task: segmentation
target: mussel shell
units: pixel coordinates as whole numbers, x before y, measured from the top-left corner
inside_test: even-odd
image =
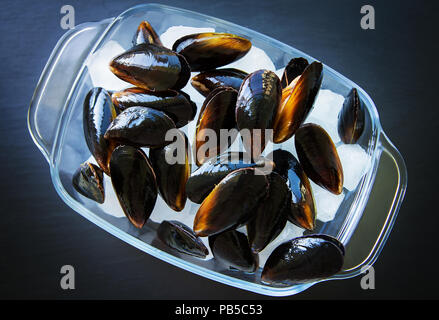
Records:
[[[232,34],[224,33],[198,33],[185,36],[177,40],[173,45],[172,50],[184,56],[189,64],[192,71],[201,71],[213,69],[226,65],[235,61],[245,55],[251,48],[251,42],[247,39]]]
[[[191,166],[189,162],[189,144],[187,138],[183,132],[178,131],[180,136],[172,143],[162,148],[150,149],[149,154],[149,158],[155,173],[160,194],[164,201],[175,211],[181,211],[185,206],[187,198],[186,193],[186,184],[191,172]],[[180,153],[182,146],[184,149],[184,161],[174,156],[175,152]],[[170,164],[169,159],[177,161],[174,163]]]
[[[236,138],[236,133],[231,132],[232,134],[229,139],[220,139],[221,135],[221,130],[230,130],[236,128],[234,113],[237,95],[237,91],[232,88],[220,87],[207,96],[200,112],[196,127],[195,138],[195,152],[196,164],[199,166],[207,160],[220,154],[227,150]],[[209,138],[209,132],[206,130],[214,130],[216,141],[216,146]],[[204,148],[206,143],[208,148]]]
[[[115,146],[115,145],[104,138],[104,134],[111,123],[116,116],[116,110],[113,105],[109,93],[104,89],[99,87],[95,87],[88,92],[83,105],[83,127],[85,139],[88,147],[91,153],[100,167],[108,174],[109,173],[108,166],[111,154]]]
[[[157,187],[155,175],[147,157],[141,149],[126,145],[120,145],[113,151],[110,162],[111,179],[113,187],[123,211],[131,223],[138,228],[142,228],[152,212],[156,202],[157,196]]]
[[[335,146],[329,135],[323,128],[315,124],[309,123],[300,127],[295,134],[295,145],[299,160],[307,176],[313,181],[320,186],[335,194],[341,194],[343,187],[343,169]]]
[[[317,281],[328,277],[339,272],[342,269],[344,260],[344,252],[343,245],[336,239],[326,235],[324,237],[317,235],[310,235],[296,238],[292,240],[282,244],[275,249],[269,257],[262,272],[262,281],[271,285],[288,286],[300,283],[305,283]]]
[[[256,216],[247,225],[247,232],[250,245],[253,252],[257,253],[261,251],[273,240],[279,235],[285,226],[287,219],[286,217],[291,209],[291,193],[284,180],[278,173],[272,172],[268,178],[269,182],[269,190],[267,196],[260,204],[256,211]]]
[[[210,92],[219,87],[231,87],[238,91],[241,86],[243,79],[249,74],[245,72],[237,69],[231,68],[223,68],[225,69],[220,69],[205,71],[198,74],[191,79],[191,84],[198,92],[206,97]]]
[[[103,182],[103,170],[97,166],[89,162],[85,162],[76,170],[73,176],[72,182],[75,189],[82,195],[99,203],[104,203],[105,198],[105,194]]]
[[[338,133],[342,141],[346,144],[354,144],[357,142],[364,130],[365,122],[365,109],[364,104],[358,95],[357,89],[353,88],[350,92],[347,98],[344,103],[339,115],[338,124]]]
[[[333,237],[325,234],[311,234],[306,236],[309,238],[320,238],[325,240],[331,242],[339,248],[342,253],[343,257],[345,254],[345,250],[344,246],[340,241]]]
[[[164,91],[170,89],[178,90],[184,87],[190,78],[190,69],[184,57],[164,47],[155,44],[145,43],[136,46],[116,57],[110,63],[110,70],[117,76],[123,80],[142,88],[159,91]]]
[[[250,130],[251,137],[242,135],[244,145],[247,151],[254,156],[259,156],[263,151],[267,142],[265,135],[265,129],[273,129],[273,121],[279,105],[281,97],[281,91],[280,80],[274,72],[267,70],[259,70],[250,74],[244,79],[239,91],[237,100],[235,113],[237,126],[240,131],[246,129]],[[260,131],[254,130],[255,129],[260,129]]]
[[[145,43],[154,44],[161,46],[163,46],[161,41],[159,37],[154,29],[149,23],[148,21],[144,20],[139,25],[136,32],[132,42],[133,46],[134,46]]]
[[[162,147],[172,142],[170,141],[166,141],[166,134],[168,130],[176,128],[174,122],[165,113],[151,108],[143,107],[130,107],[122,112],[116,117],[108,128],[105,134],[105,138],[110,141],[114,141],[120,144],[127,144],[140,147]]]
[[[257,167],[266,167],[273,166],[271,162],[263,158],[251,161],[250,158],[241,152],[227,152],[207,161],[191,174],[186,184],[186,192],[189,199],[193,202],[200,204],[209,194],[220,181],[232,172],[238,169]]]
[[[296,77],[300,76],[309,64],[307,60],[304,58],[300,57],[298,58],[294,58],[290,60],[285,68],[284,72],[281,79],[281,83],[282,89],[286,88]]]
[[[160,225],[157,231],[157,235],[160,240],[167,245],[172,248],[179,252],[201,258],[204,258],[210,253],[204,244],[195,234],[189,227],[182,223],[178,221],[163,221]]]
[[[246,235],[235,230],[230,230],[209,237],[209,245],[216,260],[227,267],[247,272],[255,272],[258,266],[257,261],[251,250]]]
[[[320,88],[322,80],[322,64],[318,62],[312,62],[304,71],[293,88],[291,89],[288,87],[283,89],[281,103],[275,117],[273,127],[274,130],[273,135],[274,135],[273,140],[276,143],[281,143],[291,138],[296,131],[304,121],[312,108],[317,94]]]
[[[273,152],[272,157],[275,164],[275,167],[274,171],[280,174],[287,181],[287,185],[292,195],[292,201],[290,210],[287,215],[288,220],[298,226],[312,231],[315,227],[316,209],[314,199],[310,182],[298,160],[289,152],[285,150],[278,149]]]
[[[164,112],[174,121],[177,128],[184,126],[189,122],[194,119],[196,112],[196,105],[190,100],[186,94],[173,90],[159,91],[153,91],[137,87],[133,87],[112,94],[112,100],[115,107],[122,111],[130,107],[137,106],[152,108]]]
[[[199,208],[194,220],[194,227],[193,229],[198,236],[210,236],[238,226],[247,223],[250,219],[254,217],[255,209],[258,205],[259,201],[267,195],[269,184],[268,180],[262,171],[252,168],[247,168],[234,171],[225,177],[212,191],[205,199]]]

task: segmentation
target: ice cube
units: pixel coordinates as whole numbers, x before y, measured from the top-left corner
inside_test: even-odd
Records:
[[[327,131],[334,143],[338,143],[340,140],[337,129],[338,125],[338,115],[343,105],[344,100],[343,96],[335,93],[330,90],[325,89],[321,89],[318,94],[315,101],[313,108],[304,123],[315,123],[323,127]]]
[[[112,216],[120,218],[121,217],[126,217],[122,209],[115,193],[112,185],[111,178],[105,174],[103,175],[104,179],[105,201],[104,203],[100,205],[101,209],[106,213]],[[90,156],[86,161],[93,164],[98,165],[94,157]]]
[[[179,26],[173,26],[169,28],[163,33],[160,35],[160,39],[163,45],[168,48],[171,49],[176,40],[177,40],[187,35],[198,33],[211,32],[215,32],[215,28],[196,28],[187,26],[183,26],[181,25]]]
[[[285,68],[281,68],[275,71],[276,75],[280,78],[278,79],[282,79],[282,78]]]
[[[298,158],[295,146],[295,140],[294,136],[293,136],[281,144],[281,149],[289,152],[292,154],[298,159]]]
[[[247,235],[247,228],[246,226],[242,226],[242,227],[236,229],[237,231],[242,233],[246,235]]]
[[[265,52],[265,51],[253,45],[248,53],[240,59],[224,67],[227,68],[235,68],[246,72],[251,73],[257,70],[264,69],[275,71],[276,69],[272,61],[269,56]]]
[[[197,104],[197,107],[201,108],[202,105],[205,99],[205,97],[198,92],[191,84],[191,81],[189,80],[185,87],[181,90],[184,92],[188,94],[193,102]],[[192,72],[191,75],[191,79],[198,73]]]
[[[336,195],[322,188],[310,180],[316,207],[316,218],[322,222],[326,222],[330,221],[334,219],[338,209],[344,198],[344,193],[339,194],[341,195]]]
[[[177,212],[171,209],[162,198],[159,194],[157,200],[152,213],[151,214],[150,219],[155,222],[160,223],[165,220],[177,220],[185,224],[191,228],[193,227],[194,214],[191,213],[191,205],[189,201],[187,201],[185,206],[183,210],[179,212]]]
[[[354,190],[357,186],[360,180],[363,176],[368,170],[370,166],[370,156],[366,152],[360,145],[356,144],[343,144],[336,148],[343,168],[344,182],[344,187],[350,190]]]
[[[108,214],[115,217],[122,218],[120,217],[125,217],[125,215],[122,209],[115,193],[112,185],[111,178],[106,175],[104,175],[104,183],[105,197],[105,201],[101,206],[102,210]]]
[[[288,221],[285,227],[281,233],[259,253],[259,264],[262,268],[264,266],[266,261],[270,255],[279,245],[292,239],[303,235],[304,229],[298,227]]]
[[[116,91],[124,89],[132,85],[120,79],[111,72],[109,68],[109,64],[111,60],[126,50],[117,42],[112,40],[107,42],[104,46],[97,51],[87,60],[86,64],[94,87],[101,87],[111,91]]]

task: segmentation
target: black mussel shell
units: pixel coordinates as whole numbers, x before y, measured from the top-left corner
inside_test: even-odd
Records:
[[[285,150],[278,149],[273,152],[272,157],[275,167],[274,171],[280,174],[287,181],[287,185],[292,195],[292,199],[291,208],[287,215],[288,220],[298,226],[312,231],[315,227],[316,211],[311,185],[299,161],[289,152]]]
[[[339,115],[338,126],[338,132],[341,139],[344,143],[349,144],[354,144],[357,142],[364,130],[365,122],[365,109],[364,104],[358,95],[357,89],[353,88],[350,92],[347,98],[344,103]]]
[[[214,258],[227,267],[247,272],[255,272],[258,266],[257,260],[251,250],[246,235],[235,230],[230,230],[209,237],[209,245],[214,256]]]
[[[83,127],[85,139],[88,147],[91,153],[94,157],[99,166],[103,169],[105,173],[109,174],[108,165],[111,154],[115,146],[115,144],[106,140],[104,137],[105,132],[113,120],[116,116],[116,110],[113,105],[109,93],[104,89],[99,87],[95,87],[88,92],[83,105]]]
[[[141,149],[126,145],[120,145],[113,151],[110,162],[111,179],[113,187],[123,211],[131,223],[138,228],[142,228],[152,212],[156,202],[157,196],[157,187],[155,175],[147,157]]]
[[[272,162],[263,158],[251,161],[249,156],[241,152],[226,152],[206,162],[191,174],[186,184],[186,192],[189,199],[193,202],[201,204],[204,199],[205,199],[218,183],[230,173],[238,169],[257,167],[262,169],[267,168],[272,168],[273,164]]]
[[[204,258],[210,253],[204,244],[195,234],[189,227],[182,223],[178,221],[163,221],[160,225],[157,231],[157,235],[160,240],[167,245],[172,248],[182,253],[201,258]]]
[[[275,249],[269,257],[263,269],[261,278],[264,283],[280,286],[288,286],[300,283],[305,283],[317,281],[328,277],[337,273],[342,269],[344,260],[344,251],[343,246],[338,240],[327,235],[322,236],[318,235],[310,235],[296,238],[282,244]]]
[[[323,65],[318,62],[313,62],[307,67],[297,81],[298,82],[293,81],[289,86],[282,90],[282,96],[279,108],[275,116],[273,127],[274,130],[273,135],[274,135],[273,140],[276,143],[281,143],[291,138],[296,131],[304,121],[312,108],[316,97],[321,85],[323,75],[322,74]]]
[[[273,129],[273,121],[279,105],[281,97],[281,91],[280,80],[274,72],[267,70],[259,70],[250,74],[244,79],[239,91],[237,100],[235,113],[237,126],[241,133],[244,146],[249,153],[256,157],[262,153],[268,141],[266,141],[265,132],[266,129]],[[249,129],[250,135],[244,134],[243,129]]]
[[[308,123],[299,128],[295,135],[295,145],[299,160],[307,176],[313,181],[320,186],[335,194],[341,194],[343,187],[343,169],[335,146],[329,135],[323,128],[316,124]]]
[[[296,77],[300,76],[309,64],[307,60],[304,58],[300,57],[298,58],[294,58],[290,60],[285,68],[284,72],[282,76],[281,81],[282,89],[286,88]]]
[[[177,128],[184,126],[189,122],[194,119],[196,112],[196,106],[187,95],[174,90],[159,91],[153,91],[137,87],[133,87],[112,94],[112,100],[115,107],[122,111],[130,107],[137,106],[152,108],[164,112],[174,121]]]
[[[89,162],[85,162],[77,169],[73,175],[73,179],[72,180],[74,188],[82,195],[99,203],[104,203],[105,197],[104,187],[103,182],[103,170],[97,166]]]
[[[219,87],[231,87],[238,91],[241,86],[243,79],[249,74],[245,72],[237,69],[231,68],[225,68],[223,69],[218,69],[206,71],[200,73],[195,76],[191,79],[191,85],[200,93],[206,97],[210,92]]]
[[[198,236],[210,236],[238,226],[247,223],[250,219],[254,217],[255,209],[258,205],[260,200],[264,198],[267,194],[269,186],[268,180],[262,171],[254,168],[247,168],[234,171],[225,177],[204,200],[199,208],[194,220],[194,227],[193,229]]]
[[[307,237],[312,238],[320,238],[325,240],[331,242],[339,248],[343,255],[344,257],[345,253],[345,248],[343,244],[340,241],[333,237],[325,234],[309,234],[311,235],[307,235]]]
[[[237,95],[237,91],[232,88],[220,87],[207,96],[200,112],[196,127],[194,147],[195,146],[194,152],[196,164],[199,166],[209,159],[222,153],[228,149],[235,139],[237,134],[237,130],[230,131],[236,127],[234,113]],[[229,130],[230,136],[226,139],[221,139],[221,135],[225,130]]]
[[[110,70],[117,76],[123,80],[133,84],[138,87],[158,91],[164,91],[170,89],[178,90],[184,87],[190,78],[190,69],[184,57],[164,47],[154,44],[140,44],[132,48],[113,59],[110,63]]]
[[[120,144],[126,144],[141,147],[150,147],[152,148],[165,146],[173,141],[166,141],[167,130],[176,129],[174,122],[165,113],[151,108],[143,107],[130,107],[122,112],[116,117],[108,128],[105,134],[105,138],[110,141],[114,141]]]
[[[186,193],[186,184],[191,172],[191,166],[189,160],[189,144],[186,135],[180,131],[176,131],[174,142],[162,148],[150,149],[149,154],[149,158],[155,173],[160,194],[164,201],[175,211],[181,211],[185,206],[187,198]]]
[[[162,43],[159,37],[152,26],[150,25],[148,21],[145,20],[140,23],[138,27],[135,35],[132,42],[133,46],[146,43],[160,45],[158,46],[162,46]]]
[[[231,63],[243,57],[251,48],[251,41],[233,34],[223,33],[198,33],[185,36],[177,40],[174,44],[172,50],[184,56],[189,64],[192,71],[202,71],[214,69]]]
[[[284,179],[277,173],[273,172],[268,176],[269,184],[269,190],[267,196],[260,204],[256,210],[256,216],[247,225],[247,232],[250,245],[253,252],[257,253],[261,251],[273,240],[279,235],[285,226],[287,219],[286,217],[290,210],[291,204],[291,193],[286,184]]]

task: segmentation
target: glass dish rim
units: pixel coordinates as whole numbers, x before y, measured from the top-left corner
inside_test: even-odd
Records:
[[[75,90],[84,72],[84,68],[87,58],[83,64],[73,84],[68,97],[65,102],[55,133],[55,141],[49,156],[50,172],[56,190],[63,200],[74,210],[95,224],[124,241],[153,256],[183,269],[219,282],[243,289],[266,295],[277,296],[291,295],[302,291],[316,283],[336,279],[344,279],[356,276],[359,272],[346,273],[342,275],[337,275],[316,282],[281,288],[272,287],[239,279],[216,272],[183,260],[160,250],[120,230],[104,220],[98,217],[91,211],[70,197],[64,188],[59,177],[58,162],[66,126],[64,125],[69,118],[69,107]],[[324,64],[325,72],[329,72],[346,83],[357,88],[367,107],[371,118],[373,131],[372,135],[373,141],[369,145],[368,151],[373,161],[371,168],[360,182],[362,191],[357,193],[354,204],[361,200],[364,205],[352,205],[360,214],[350,212],[349,216],[358,220],[362,215],[375,177],[381,151],[378,147],[380,138],[383,133],[375,104],[366,92],[359,86],[352,81]],[[151,3],[138,5],[128,9],[111,21],[88,54],[88,57],[99,48],[104,42],[105,37],[114,25],[126,16],[139,10],[159,9],[192,16],[243,31],[244,34],[250,34],[277,47],[285,52],[293,51],[313,61],[317,60],[301,51],[256,31],[222,20],[199,13],[164,5]],[[79,27],[66,33],[65,37],[71,36],[80,31]],[[344,230],[356,221],[345,221]],[[342,232],[340,240],[350,237]],[[110,18],[95,23],[103,23],[112,19]],[[350,232],[356,231],[354,226]],[[30,130],[35,141],[36,139]]]

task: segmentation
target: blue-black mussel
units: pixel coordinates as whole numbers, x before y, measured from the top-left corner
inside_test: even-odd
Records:
[[[318,234],[295,238],[278,246],[271,254],[266,262],[261,275],[262,282],[277,286],[289,286],[300,283],[312,282],[324,279],[341,271],[344,261],[344,249],[343,244],[336,239],[328,235],[318,235]]]
[[[182,223],[178,221],[163,221],[160,225],[157,231],[157,235],[160,240],[167,245],[172,248],[182,253],[194,256],[200,258],[205,258],[209,254],[208,250],[202,241],[195,234],[189,227]]]

